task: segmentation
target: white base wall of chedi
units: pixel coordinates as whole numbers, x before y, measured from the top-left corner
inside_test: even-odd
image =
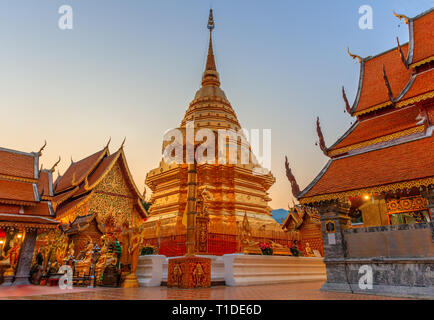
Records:
[[[211,258],[211,285],[244,286],[267,284],[290,283],[317,281],[326,281],[326,269],[322,258],[306,257],[271,256],[236,254],[228,254],[223,256],[197,255],[201,257]],[[140,286],[157,286],[166,284],[168,275],[168,260],[176,257],[167,258],[161,255],[140,256],[137,275]]]

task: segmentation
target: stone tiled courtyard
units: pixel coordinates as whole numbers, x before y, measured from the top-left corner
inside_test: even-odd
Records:
[[[164,287],[134,288],[76,288],[69,290],[63,290],[57,287],[22,286],[18,287],[0,288],[0,300],[173,300],[199,300],[203,299],[208,300],[381,300],[398,299],[391,297],[383,297],[370,295],[328,292],[324,292],[319,290],[322,284],[321,282],[307,282],[305,283],[295,283],[285,284],[263,285],[243,287],[237,287],[219,286],[201,289],[176,289]]]

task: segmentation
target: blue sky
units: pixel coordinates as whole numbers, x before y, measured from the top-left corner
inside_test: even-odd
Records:
[[[206,28],[209,6],[213,6],[216,25],[214,36],[214,49],[223,89],[237,114],[240,122],[246,128],[272,128],[272,170],[278,182],[270,189],[273,208],[285,207],[291,201],[290,186],[284,171],[284,155],[288,158],[301,187],[305,187],[328,161],[316,145],[315,117],[319,115],[327,145],[331,145],[349,126],[352,120],[345,112],[340,90],[345,85],[350,102],[355,98],[360,66],[346,55],[346,48],[361,56],[375,55],[396,45],[396,35],[403,43],[408,41],[408,27],[392,15],[393,10],[412,17],[434,6],[433,0],[331,1],[187,0],[131,1],[97,0],[29,1],[4,1],[0,2],[0,34],[2,45],[0,52],[0,103],[3,119],[0,131],[0,146],[27,151],[38,150],[45,138],[49,143],[41,161],[49,168],[60,154],[63,160],[60,165],[61,173],[67,169],[71,155],[75,161],[100,149],[111,135],[114,149],[128,136],[125,149],[133,175],[139,188],[143,188],[145,173],[158,165],[161,157],[162,134],[166,129],[178,126],[190,101],[199,87],[207,50],[208,32]],[[74,30],[58,29],[58,8],[64,4],[71,5],[74,15]],[[359,6],[372,5],[374,29],[359,30]]]

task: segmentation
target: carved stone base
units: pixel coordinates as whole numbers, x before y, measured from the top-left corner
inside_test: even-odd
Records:
[[[122,287],[125,288],[135,288],[139,287],[139,283],[136,274],[132,273],[129,273],[125,278],[124,282],[122,283]]]
[[[211,260],[212,259],[194,256],[187,256],[179,258],[169,259],[168,274],[168,278],[167,287],[175,287],[187,289],[188,288],[211,287]]]
[[[0,285],[4,287],[7,286],[11,286],[13,283],[15,275],[13,268],[10,268],[6,269],[3,275],[4,281],[4,282]]]

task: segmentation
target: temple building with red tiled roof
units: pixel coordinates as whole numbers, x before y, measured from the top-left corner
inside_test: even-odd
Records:
[[[354,292],[361,291],[359,284],[361,268],[369,267],[373,275],[373,285],[369,293],[432,297],[432,285],[429,274],[434,266],[434,224],[432,220],[434,210],[434,8],[412,18],[395,14],[409,26],[409,43],[397,47],[372,57],[363,58],[347,52],[360,62],[359,84],[354,103],[350,106],[344,88],[342,92],[347,111],[356,121],[334,144],[327,148],[323,137],[318,118],[317,127],[320,148],[329,159],[327,163],[317,176],[304,190],[300,190],[290,170],[289,175],[294,195],[303,207],[319,210],[327,271],[327,280],[322,289]]]
[[[116,153],[110,154],[108,145],[101,150],[77,162],[72,161],[65,173],[57,178],[54,185],[54,190],[52,201],[57,220],[61,223],[61,229],[74,241],[76,253],[85,247],[90,237],[97,244],[103,234],[113,232],[120,229],[125,221],[131,226],[143,221],[148,216],[145,208],[143,195],[139,192],[134,182],[128,167],[124,151],[122,145]]]
[[[40,157],[45,146],[38,152],[28,153],[4,148],[0,148],[0,261],[0,282],[7,284],[27,284],[37,232],[57,228],[59,223],[54,219],[55,215],[51,201],[53,193],[52,177],[53,169],[45,170],[39,167]]]
[[[434,37],[428,37],[433,31],[434,11],[430,10],[414,18],[407,20],[410,31],[410,42],[375,56],[360,59],[361,70],[358,90],[353,107],[347,109],[356,120],[349,130],[331,146],[325,150],[330,159],[318,176],[297,196],[302,204],[312,204],[327,200],[347,198],[351,203],[351,215],[354,211],[353,223],[359,226],[369,226],[405,223],[418,220],[431,221],[433,215],[428,209],[428,201],[423,196],[434,182],[434,139],[433,135],[434,121]],[[416,210],[412,207],[398,213],[391,209],[390,203],[412,202],[420,200],[426,205]]]

